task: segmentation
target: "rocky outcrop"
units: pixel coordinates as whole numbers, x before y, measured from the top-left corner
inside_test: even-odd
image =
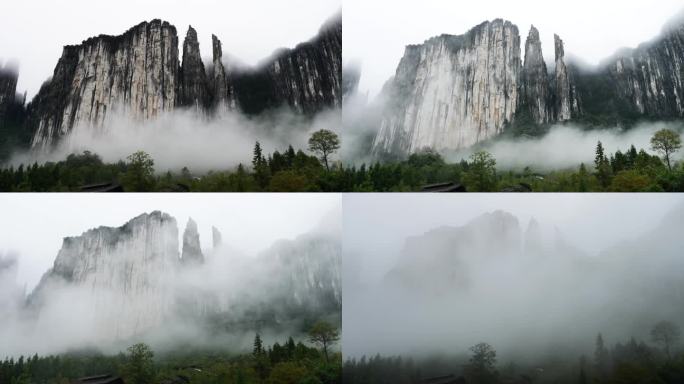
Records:
[[[577,117],[581,114],[580,107],[580,99],[575,84],[574,77],[565,62],[564,55],[564,46],[563,42],[558,35],[554,35],[555,47],[555,61],[556,65],[555,70],[555,121],[566,121]]]
[[[185,230],[181,255],[178,250],[178,228],[175,218],[159,211],[138,216],[119,228],[101,227],[87,231],[80,236],[65,238],[54,264],[28,299],[39,323],[50,322],[66,313],[78,317],[78,324],[83,324],[83,335],[96,335],[97,341],[87,338],[87,342],[126,340],[131,337],[141,338],[153,333],[163,325],[173,327],[180,320],[185,328],[191,324],[219,326],[223,321],[253,331],[256,327],[282,325],[291,329],[295,324],[311,318],[323,318],[341,313],[341,245],[338,238],[326,235],[306,234],[296,239],[280,241],[256,257],[224,259],[220,245],[220,233],[214,228],[214,257],[205,261],[201,251],[196,223],[190,218]],[[226,274],[216,273],[215,268],[231,268]],[[0,256],[0,276],[3,271],[3,260]]]
[[[274,302],[286,304],[292,310],[296,308],[323,309],[334,310],[340,307],[342,302],[341,247],[339,240],[329,236],[315,235],[304,235],[293,241],[282,241],[276,244],[260,257],[283,278],[266,282],[266,286],[271,286],[272,292],[277,292]]]
[[[391,104],[373,144],[373,153],[411,153],[427,148],[440,150],[465,148],[501,133],[508,122],[512,120],[517,109],[521,63],[520,56],[520,39],[517,27],[508,21],[498,19],[491,22],[484,22],[463,35],[442,35],[428,40],[420,45],[408,46],[397,70],[395,77],[387,87]]]
[[[342,22],[340,17],[323,27],[315,38],[290,50],[286,49],[276,53],[273,58],[255,69],[231,74],[238,102],[242,111],[249,114],[259,113],[266,109],[287,106],[301,113],[311,114],[325,108],[341,107],[342,35]]]
[[[538,30],[532,25],[525,46],[525,57],[523,66],[521,83],[522,87],[521,95],[522,99],[522,103],[521,107],[527,108],[534,122],[538,124],[543,124],[548,122],[553,119],[553,110],[550,105],[549,76],[542,52],[541,42]]]
[[[4,65],[0,64],[0,125],[3,123],[5,115],[15,102],[16,90],[18,79],[18,69],[16,65],[10,62]]]
[[[190,25],[183,45],[183,53],[182,64],[180,70],[180,90],[178,96],[178,105],[195,107],[197,109],[205,109],[210,105],[211,99],[205,68],[201,56],[196,30]]]
[[[385,284],[400,289],[413,289],[438,295],[447,294],[468,288],[471,282],[470,269],[472,265],[490,262],[498,263],[509,257],[519,255],[521,246],[521,233],[518,219],[509,213],[500,210],[480,216],[460,227],[440,227],[418,236],[408,238],[403,246],[397,265],[385,276]]]
[[[178,43],[175,27],[160,20],[142,23],[120,36],[109,36],[103,35],[89,39],[78,45],[64,47],[63,53],[56,67],[52,78],[43,85],[31,104],[29,111],[35,131],[31,147],[38,148],[48,147],[56,140],[68,133],[77,124],[100,125],[108,113],[118,110],[133,118],[146,119],[154,117],[163,111],[171,109],[175,106],[178,74]]]
[[[624,50],[615,55],[606,65],[607,72],[611,82],[615,84],[617,96],[626,101],[638,114],[650,117],[665,118],[684,117],[684,23],[678,23],[665,28],[660,37],[650,43],[646,43],[633,50]]]
[[[183,241],[181,261],[184,265],[198,265],[203,264],[204,260],[200,244],[200,240],[196,222],[191,218],[189,218],[183,236]]]
[[[212,238],[213,248],[216,249],[222,246],[222,235],[220,231],[215,227],[212,226]]]
[[[222,42],[214,35],[212,35],[213,57],[213,77],[212,82],[213,86],[214,104],[218,105],[220,108],[237,109],[237,104],[235,94],[232,84],[226,73],[223,63]]]
[[[87,231],[80,236],[65,238],[51,270],[46,273],[30,297],[30,302],[38,307],[57,304],[69,297],[77,297],[83,302],[73,303],[66,301],[59,303],[67,310],[81,307],[79,316],[93,319],[94,330],[104,339],[117,339],[129,337],[159,324],[169,312],[173,299],[172,282],[179,262],[178,247],[178,232],[175,219],[158,211],[136,217],[121,227],[101,227]],[[71,296],[75,290],[79,292],[78,296]]]
[[[216,106],[238,109],[248,114],[257,114],[269,109],[285,106],[303,114],[312,114],[324,109],[341,106],[341,76],[342,36],[341,18],[323,27],[315,38],[292,49],[282,50],[257,68],[230,73],[224,66],[221,42],[213,36],[213,66],[207,70],[202,61],[196,30],[190,27],[184,41],[182,64],[179,60],[178,39],[175,27],[160,20],[142,23],[120,36],[100,36],[89,39],[78,45],[66,46],[50,80],[45,83],[28,108],[28,126],[33,134],[31,146],[35,149],[47,149],[79,125],[100,127],[112,111],[119,111],[128,118],[140,120],[149,119],[177,107],[193,107],[206,112],[213,112]]]

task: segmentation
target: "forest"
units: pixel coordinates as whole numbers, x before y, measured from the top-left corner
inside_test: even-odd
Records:
[[[288,383],[329,384],[341,382],[341,355],[334,347],[340,337],[338,329],[325,322],[318,322],[310,329],[307,345],[290,337],[282,344],[276,342],[269,346],[265,345],[258,333],[254,337],[252,353],[242,354],[231,353],[226,350],[209,350],[188,346],[171,351],[156,353],[145,343],[135,344],[116,355],[107,355],[94,351],[72,352],[58,355],[6,358],[0,362],[0,383],[15,384],[64,384],[83,382],[83,378],[108,375],[114,378],[119,378],[126,384],[248,384],[253,383],[284,384]]]
[[[346,359],[343,368],[343,383],[368,384],[461,383],[493,384],[502,383],[561,383],[574,384],[605,383],[633,384],[642,383],[676,384],[684,382],[684,352],[678,344],[681,336],[680,328],[669,321],[660,321],[650,331],[650,343],[631,338],[609,346],[600,332],[596,337],[593,355],[583,355],[572,358],[551,353],[535,363],[526,363],[499,360],[494,346],[483,342],[469,348],[469,356],[456,356],[452,358],[442,355],[420,358],[406,358],[399,356],[377,356]]]
[[[154,160],[147,153],[139,151],[116,163],[106,163],[96,154],[88,151],[70,155],[63,161],[39,164],[12,166],[0,169],[0,191],[47,192],[87,191],[100,184],[119,187],[121,191],[140,192],[399,192],[416,192],[426,190],[432,185],[448,183],[470,192],[684,192],[684,162],[676,162],[673,157],[681,148],[681,139],[674,130],[661,130],[653,136],[650,149],[659,155],[655,155],[632,145],[626,152],[606,153],[600,140],[596,146],[594,164],[580,164],[575,168],[542,172],[529,166],[519,170],[500,170],[494,157],[486,151],[480,151],[457,163],[449,163],[438,152],[426,151],[410,155],[407,159],[398,161],[376,162],[370,165],[344,165],[338,161],[332,161],[332,157],[340,147],[340,138],[331,131],[321,130],[310,136],[308,152],[290,146],[282,152],[264,153],[259,142],[255,143],[251,165],[240,164],[234,169],[197,174],[186,167],[179,172],[156,170]]]

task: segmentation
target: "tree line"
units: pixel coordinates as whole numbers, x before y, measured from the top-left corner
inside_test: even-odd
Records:
[[[670,321],[661,321],[653,326],[650,332],[652,346],[632,338],[626,341],[616,343],[611,349],[607,346],[601,332],[596,336],[593,357],[581,356],[576,361],[569,361],[565,358],[551,355],[536,364],[521,364],[513,361],[503,364],[498,361],[497,353],[493,346],[487,343],[479,343],[469,348],[470,356],[454,359],[438,356],[416,360],[410,358],[374,356],[369,358],[351,359],[346,360],[343,367],[343,384],[415,384],[427,382],[428,379],[451,374],[464,383],[485,384],[516,383],[625,384],[653,383],[664,384],[684,383],[684,351],[679,348],[681,329]]]
[[[159,358],[148,345],[141,343],[130,346],[126,351],[112,356],[90,351],[40,357],[36,355],[31,357],[7,358],[0,362],[0,383],[15,384],[68,384],[81,377],[106,374],[120,376],[126,384],[173,384],[177,383],[220,384],[249,384],[253,383],[276,384],[285,383],[330,384],[341,382],[341,354],[330,349],[339,341],[339,330],[330,324],[322,321],[312,325],[307,337],[312,346],[296,341],[291,337],[283,344],[276,342],[270,346],[265,346],[258,332],[255,336],[251,353],[237,355],[229,352],[217,350],[179,350],[166,352]]]
[[[125,191],[154,192],[400,192],[422,191],[428,185],[446,183],[458,185],[471,192],[684,192],[684,162],[676,162],[673,157],[681,147],[680,135],[670,130],[660,130],[651,139],[651,148],[658,156],[632,146],[625,152],[606,153],[602,143],[597,142],[594,164],[581,164],[573,169],[539,172],[529,167],[519,170],[499,171],[495,157],[486,151],[479,151],[457,163],[449,163],[438,152],[428,151],[411,154],[406,160],[347,166],[330,160],[340,146],[339,138],[331,131],[321,130],[313,134],[309,141],[308,153],[289,146],[286,150],[265,154],[259,142],[255,143],[251,165],[240,164],[232,170],[196,174],[186,167],[179,172],[159,173],[152,158],[146,153],[141,151],[131,154],[126,160],[111,164],[104,163],[98,155],[87,151],[70,155],[63,161],[0,169],[0,191],[81,191],[84,186],[101,183],[118,183]]]

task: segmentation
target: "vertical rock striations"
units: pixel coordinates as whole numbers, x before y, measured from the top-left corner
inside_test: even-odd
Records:
[[[100,36],[86,40],[80,45],[66,46],[54,72],[52,79],[43,84],[30,109],[36,127],[32,147],[46,147],[69,132],[77,124],[101,124],[108,112],[119,109],[133,118],[146,119],[157,116],[162,111],[172,109],[175,103],[178,72],[178,45],[175,27],[160,20],[142,23],[120,36]]]
[[[575,84],[573,75],[566,65],[564,58],[564,46],[563,42],[558,35],[554,35],[555,47],[555,61],[556,65],[555,74],[555,95],[556,99],[555,108],[555,121],[567,121],[580,115],[580,101]]]
[[[182,64],[180,70],[180,88],[178,96],[178,105],[183,106],[190,106],[201,110],[209,106],[211,97],[209,91],[207,78],[204,65],[202,61],[196,30],[190,25],[183,45],[183,53]]]
[[[18,70],[16,65],[10,62],[3,66],[0,62],[0,126],[4,121],[5,115],[15,102],[16,88],[18,80]]]
[[[238,103],[242,111],[248,114],[257,114],[268,108],[276,108],[284,105],[304,114],[312,114],[326,108],[341,107],[342,38],[342,22],[340,17],[323,26],[315,38],[292,49],[279,51],[275,57],[257,69],[230,74],[234,86]]]
[[[532,25],[525,46],[525,55],[521,81],[522,89],[521,93],[522,99],[521,107],[526,107],[531,115],[534,122],[538,124],[544,124],[552,120],[553,111],[549,104],[550,98],[548,73],[542,52],[541,42],[538,30]]]
[[[34,304],[58,304],[66,308],[81,308],[90,313],[77,313],[83,319],[93,319],[96,334],[105,339],[117,339],[129,337],[159,324],[169,312],[173,302],[171,283],[179,262],[178,251],[178,233],[175,219],[159,211],[138,216],[119,228],[101,227],[87,231],[80,236],[65,238],[52,269],[45,274],[29,300]],[[59,302],[72,294],[66,287],[80,291],[82,303]]]
[[[196,222],[190,217],[183,235],[183,241],[181,261],[185,265],[199,265],[204,263],[204,257],[201,250],[199,235]]]
[[[621,51],[607,66],[608,75],[615,85],[618,97],[626,101],[642,116],[671,118],[676,117],[684,117],[684,23],[666,27],[660,38],[652,42],[644,44],[633,50]]]
[[[212,35],[213,57],[213,72],[212,87],[214,99],[214,104],[220,108],[237,109],[237,104],[235,94],[232,84],[227,74],[222,61],[222,42],[214,35]]]
[[[428,40],[420,45],[408,46],[397,70],[396,75],[388,86],[388,91],[393,102],[388,113],[383,120],[378,134],[373,144],[373,153],[411,153],[427,148],[439,150],[464,148],[501,133],[507,123],[512,120],[517,109],[520,72],[521,68],[520,51],[520,39],[517,27],[508,21],[498,19],[491,22],[484,22],[463,35],[442,35]]]

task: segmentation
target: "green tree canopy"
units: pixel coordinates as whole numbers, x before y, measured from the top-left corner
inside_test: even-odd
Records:
[[[124,378],[126,383],[137,384],[150,384],[154,383],[155,377],[154,363],[153,360],[154,355],[150,347],[143,343],[138,343],[128,348],[124,363],[121,368],[121,373]]]
[[[309,332],[309,340],[313,343],[317,345],[322,348],[326,361],[329,361],[328,352],[328,348],[333,344],[337,342],[340,338],[338,329],[327,322],[323,321],[317,321],[311,328]]]
[[[309,140],[309,150],[318,155],[328,171],[330,170],[329,165],[329,156],[335,152],[340,148],[340,141],[338,135],[331,131],[323,129],[313,133]]]
[[[663,129],[655,133],[651,140],[651,145],[652,149],[660,153],[663,157],[670,171],[672,171],[671,158],[672,154],[678,151],[682,146],[680,135],[675,131],[667,129]]]

